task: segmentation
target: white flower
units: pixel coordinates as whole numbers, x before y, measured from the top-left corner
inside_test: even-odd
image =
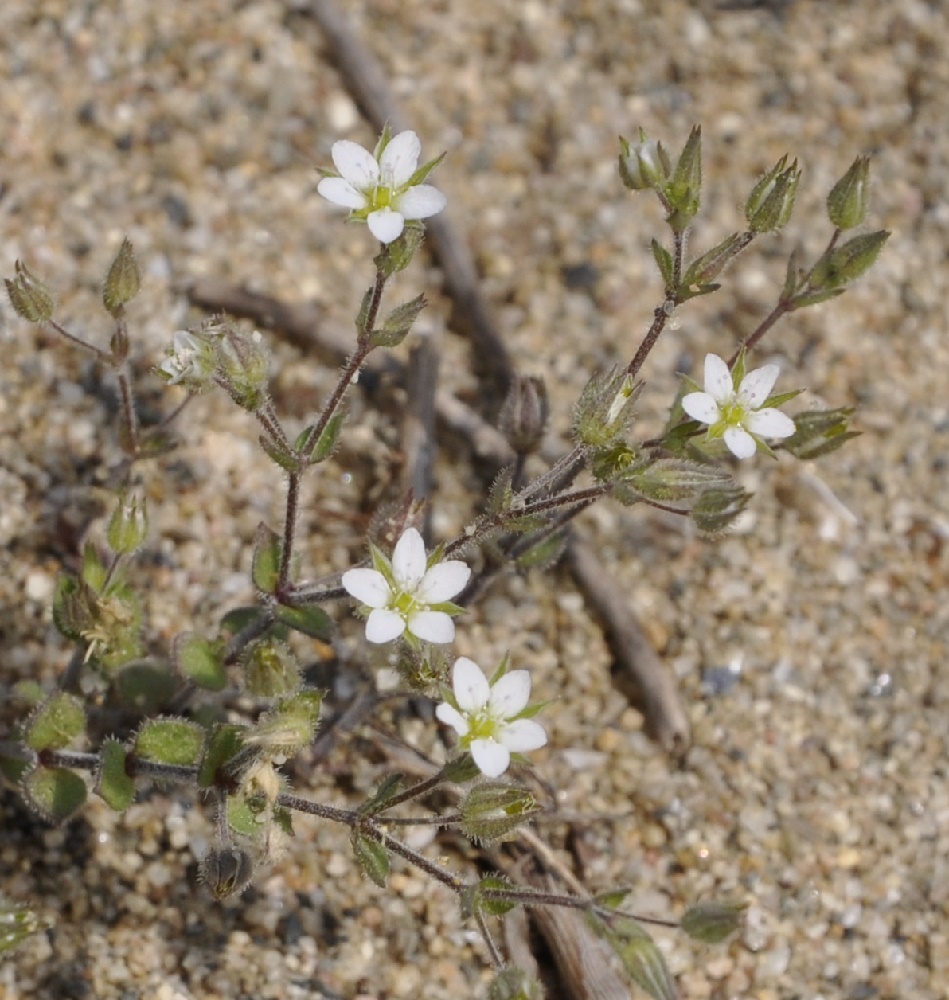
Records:
[[[403,131],[385,142],[386,132],[375,154],[353,142],[346,140],[337,141],[332,148],[332,157],[339,176],[325,177],[318,185],[318,193],[332,203],[350,209],[355,218],[365,219],[372,234],[383,243],[390,243],[401,235],[406,221],[427,218],[440,212],[446,205],[446,197],[433,186],[411,182],[416,173],[421,147],[418,137],[414,131]]]
[[[342,584],[347,592],[371,610],[366,623],[366,637],[369,642],[382,644],[395,640],[407,630],[412,637],[431,643],[449,643],[453,641],[455,630],[450,614],[458,611],[449,601],[463,590],[472,572],[463,562],[455,560],[437,561],[430,566],[421,535],[415,528],[408,528],[395,546],[391,562],[373,548],[374,569],[356,568],[343,573]]]
[[[795,426],[793,420],[773,407],[765,406],[779,374],[778,365],[770,364],[746,374],[736,388],[733,376],[724,360],[716,355],[707,353],[705,361],[705,391],[689,393],[682,400],[682,407],[689,416],[708,425],[710,437],[722,437],[729,450],[740,460],[755,455],[760,438],[785,438],[794,434]]]
[[[435,711],[439,720],[455,729],[461,738],[461,745],[469,750],[476,765],[486,777],[497,778],[509,767],[511,754],[538,749],[547,743],[547,734],[540,724],[523,715],[534,712],[528,705],[531,683],[527,670],[500,671],[490,683],[478,664],[465,657],[460,657],[455,662],[452,673],[453,699],[439,704]]]
[[[174,332],[172,347],[167,358],[159,367],[159,371],[165,375],[169,384],[190,383],[189,387],[202,387],[214,370],[215,364],[214,351],[207,342],[184,330]]]

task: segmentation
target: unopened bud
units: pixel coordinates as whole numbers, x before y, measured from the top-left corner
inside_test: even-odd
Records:
[[[540,446],[548,419],[549,409],[545,383],[540,377],[515,375],[499,416],[499,427],[516,453],[524,455],[535,453]]]
[[[103,304],[112,317],[118,318],[124,305],[138,293],[140,285],[140,275],[131,242],[125,237],[116,256],[111,265],[103,287]]]
[[[256,697],[271,698],[297,690],[300,685],[300,672],[298,663],[289,648],[281,643],[264,640],[253,644],[245,655],[243,663],[245,686],[248,693]]]
[[[834,249],[822,258],[815,267],[811,279],[811,286],[820,289],[836,289],[863,275],[875,262],[890,234],[887,230],[856,236],[843,245]]]
[[[858,226],[864,222],[867,214],[869,202],[869,157],[864,156],[856,159],[832,189],[827,198],[827,210],[830,221],[838,230],[846,230]]]
[[[227,848],[212,848],[200,862],[198,879],[205,884],[218,901],[243,891],[249,884],[253,877],[254,869],[252,858],[248,851],[234,847]]]
[[[13,280],[5,279],[6,288],[12,305],[17,314],[30,322],[37,323],[45,322],[51,318],[55,307],[55,300],[48,286],[19,261],[15,262],[15,276]]]
[[[238,406],[251,412],[258,410],[266,401],[266,388],[269,377],[269,362],[267,353],[261,343],[261,335],[257,332],[249,336],[225,325],[221,338],[217,343],[217,372],[230,396]]]
[[[788,167],[786,154],[777,163],[754,187],[746,203],[745,212],[749,227],[754,233],[769,232],[781,229],[789,220],[792,214],[801,173],[796,160]]]
[[[505,837],[522,825],[537,808],[535,797],[526,789],[503,782],[484,782],[473,787],[464,802],[461,811],[462,821],[461,826],[466,836],[479,843],[491,843]]]
[[[626,139],[620,138],[621,150],[619,158],[619,167],[621,179],[624,185],[631,190],[646,190],[661,187],[669,173],[669,162],[661,144],[654,140],[646,140],[644,131],[640,130],[640,142],[630,144]]]

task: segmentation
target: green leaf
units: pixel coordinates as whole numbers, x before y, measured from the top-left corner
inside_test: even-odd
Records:
[[[256,588],[263,594],[274,594],[279,579],[282,545],[280,537],[262,522],[258,527],[256,535],[252,567],[252,579]]]
[[[717,278],[727,264],[745,248],[750,240],[741,234],[733,233],[710,250],[693,261],[690,265],[681,282],[681,289],[691,290],[693,285],[704,286]]]
[[[326,642],[332,636],[332,621],[324,611],[315,605],[296,607],[281,605],[276,608],[276,620],[291,629],[313,638]]]
[[[219,724],[213,730],[207,742],[207,746],[198,771],[197,780],[198,787],[204,789],[210,788],[220,781],[223,769],[243,748],[243,727],[232,724]]]
[[[83,548],[83,557],[81,575],[82,581],[98,594],[102,591],[108,577],[108,572],[102,561],[98,552],[92,543],[86,543]]]
[[[75,815],[85,802],[87,795],[86,785],[80,776],[66,769],[38,767],[25,774],[21,782],[21,790],[29,805],[48,822],[55,823],[63,822]]]
[[[269,437],[261,434],[258,439],[262,449],[278,466],[287,472],[296,474],[303,470],[304,464],[299,456],[285,447],[281,443],[275,442]]]
[[[373,331],[372,336],[372,344],[377,347],[395,347],[402,343],[420,313],[427,306],[427,299],[421,294],[407,302],[399,305],[388,315],[381,328]]]
[[[33,712],[25,728],[24,741],[28,747],[37,751],[48,749],[60,749],[69,745],[84,731],[86,723],[85,711],[82,701],[76,696],[60,691],[52,694]]]
[[[133,803],[135,795],[135,783],[126,771],[127,751],[118,739],[107,739],[102,745],[100,752],[100,762],[95,789],[96,793],[115,811],[122,812]]]
[[[386,776],[373,794],[358,807],[359,814],[366,817],[371,817],[377,815],[385,810],[390,802],[398,793],[403,777],[402,773],[395,773]]]
[[[226,806],[226,820],[228,827],[238,835],[251,839],[258,839],[262,833],[261,810],[242,793],[235,796],[228,796]]]
[[[658,268],[663,281],[664,289],[670,293],[674,292],[674,264],[672,254],[656,240],[653,238],[650,245],[653,256]]]
[[[596,933],[607,941],[619,958],[627,974],[654,1000],[677,1000],[678,994],[670,972],[661,951],[652,939],[636,921],[627,917],[618,917],[607,923],[592,917],[590,923]]]
[[[499,875],[489,875],[482,878],[461,896],[462,913],[470,915],[477,913],[498,917],[503,916],[519,906],[519,902],[515,900],[498,898],[491,895],[493,891],[500,892],[509,892],[514,888],[508,880]]]
[[[381,888],[385,888],[391,865],[387,850],[383,845],[361,833],[358,829],[354,829],[351,838],[351,845],[357,862],[365,875],[374,883]]]
[[[345,418],[345,413],[337,410],[329,420],[321,433],[312,446],[309,456],[309,463],[317,464],[330,457],[335,450]]]
[[[269,610],[258,605],[238,607],[230,610],[222,617],[220,624],[221,631],[227,632],[232,635],[236,635],[258,619],[269,615]]]
[[[681,929],[692,938],[709,944],[718,944],[740,928],[747,904],[743,902],[718,902],[710,901],[691,906],[683,916],[680,922]]]
[[[206,733],[202,727],[186,719],[166,718],[146,720],[135,737],[135,754],[144,759],[177,766],[186,766],[195,764],[201,759],[204,749]]]
[[[224,663],[223,646],[219,641],[211,641],[196,633],[185,632],[176,636],[172,645],[172,657],[178,671],[201,688],[215,692],[223,690],[227,682],[227,671]]]
[[[144,716],[156,715],[170,702],[177,685],[168,665],[144,661],[130,663],[121,669],[114,679],[114,690],[123,704]]]

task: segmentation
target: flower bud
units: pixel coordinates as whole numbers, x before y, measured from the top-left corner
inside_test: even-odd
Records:
[[[169,384],[179,384],[192,392],[201,392],[209,387],[214,373],[216,361],[214,348],[209,338],[204,332],[194,333],[184,330],[174,332],[172,347],[168,350],[166,360],[155,370],[157,374]]]
[[[631,145],[626,139],[620,138],[621,150],[619,158],[619,169],[622,183],[631,190],[645,190],[658,188],[664,183],[669,173],[668,159],[660,143],[654,140],[646,140],[644,131],[640,130],[640,142]]]
[[[262,406],[266,399],[266,388],[269,377],[268,355],[261,343],[261,336],[258,331],[250,336],[224,325],[222,334],[216,345],[217,367],[216,373],[231,397],[238,406],[253,413]]]
[[[253,861],[248,851],[230,846],[229,848],[212,848],[200,862],[198,879],[205,884],[218,901],[237,893],[241,893],[251,882],[254,872]]]
[[[838,230],[846,230],[863,224],[867,214],[869,201],[869,157],[863,156],[856,159],[832,189],[827,198],[827,210],[830,221]]]
[[[750,229],[757,233],[780,230],[789,220],[792,214],[801,173],[796,160],[788,167],[786,154],[777,163],[754,187],[746,203],[745,214]]]
[[[108,312],[115,318],[120,317],[123,306],[138,293],[140,285],[140,275],[131,242],[125,237],[110,268],[103,287],[103,303]]]
[[[45,322],[51,318],[55,307],[55,300],[48,286],[18,260],[15,264],[15,276],[13,280],[5,279],[5,283],[12,306],[18,315],[30,322],[37,323]]]
[[[545,383],[540,377],[515,375],[499,416],[499,427],[516,453],[523,455],[532,454],[540,447],[549,413],[549,409]]]
[[[632,408],[642,384],[634,384],[630,375],[623,371],[609,373],[594,375],[586,385],[576,406],[574,421],[574,432],[578,442],[598,450],[612,446],[625,432],[632,414]]]
[[[252,644],[245,656],[243,662],[245,688],[248,693],[257,697],[270,698],[295,691],[300,687],[300,672],[298,663],[289,648],[281,643],[269,640],[265,640]]]
[[[815,288],[823,290],[836,289],[863,275],[875,262],[890,234],[886,230],[855,236],[846,243],[824,255],[815,267],[811,277],[811,285]]]
[[[148,532],[148,521],[146,499],[136,491],[131,491],[121,497],[110,519],[107,531],[107,541],[114,553],[121,555],[133,553],[143,545]]]
[[[506,837],[526,821],[537,809],[536,799],[527,789],[501,782],[492,781],[478,784],[471,789],[461,808],[462,829],[467,837],[478,843],[491,843]]]

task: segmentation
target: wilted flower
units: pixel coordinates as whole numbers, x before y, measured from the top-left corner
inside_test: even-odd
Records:
[[[214,371],[216,364],[215,352],[211,344],[188,331],[180,330],[174,333],[172,346],[166,359],[158,368],[158,372],[164,376],[170,384],[183,384],[188,388],[195,389],[204,388]]]
[[[471,572],[468,566],[457,560],[440,561],[437,557],[427,558],[422,537],[415,528],[408,528],[396,544],[391,561],[373,547],[372,552],[374,568],[356,568],[343,573],[342,584],[347,592],[371,610],[366,623],[366,639],[373,643],[385,643],[395,640],[406,631],[417,639],[433,643],[449,643],[453,641],[455,629],[450,615],[461,610],[449,602],[467,585]]]
[[[352,217],[366,221],[372,234],[383,243],[390,243],[400,236],[407,221],[427,218],[440,212],[446,205],[446,197],[434,187],[421,183],[438,161],[433,161],[419,169],[420,141],[414,131],[404,131],[390,138],[386,131],[373,154],[353,141],[339,140],[332,146],[332,157],[339,176],[326,176],[318,185],[318,193],[331,202],[351,210]]]
[[[455,662],[452,674],[453,690],[447,701],[437,705],[436,714],[439,720],[455,729],[461,738],[461,746],[469,750],[475,763],[484,775],[493,778],[500,776],[509,765],[512,754],[538,749],[547,743],[547,735],[542,725],[525,716],[536,714],[537,707],[528,705],[531,683],[529,672],[525,670],[504,671],[503,666],[490,682],[477,663],[465,657],[459,657]]]
[[[766,404],[779,374],[778,365],[770,364],[744,375],[736,387],[736,379],[723,359],[713,354],[707,354],[705,361],[705,391],[689,393],[682,400],[682,407],[689,416],[709,426],[709,436],[713,438],[721,437],[730,451],[739,459],[748,458],[755,454],[761,438],[785,438],[793,435],[795,428],[793,420],[773,407]]]

